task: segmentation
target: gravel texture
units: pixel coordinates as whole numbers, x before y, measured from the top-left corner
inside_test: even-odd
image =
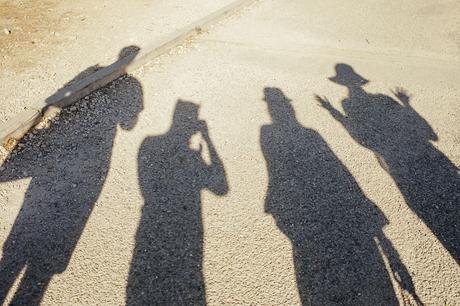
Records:
[[[65,110],[56,121],[26,137],[0,174],[0,241],[3,247],[0,265],[0,298],[24,304],[41,301],[43,305],[195,304],[228,305],[456,305],[460,302],[459,234],[460,100],[457,48],[452,35],[431,38],[415,26],[401,32],[402,25],[420,22],[436,8],[446,22],[435,16],[428,20],[431,31],[449,28],[458,6],[454,1],[439,7],[433,2],[404,4],[401,10],[391,9],[397,4],[344,4],[332,1],[319,5],[320,12],[304,1],[285,2],[266,0],[214,28],[188,47],[179,48],[131,75],[117,80]],[[375,20],[401,20],[398,27],[370,27]]]
[[[232,0],[197,1],[172,0],[148,1],[144,0],[125,2],[106,0],[96,2],[89,0],[67,1],[53,0],[24,0],[20,1],[0,0],[0,29],[6,29],[11,34],[0,33],[0,122],[6,121],[25,108],[29,108],[39,101],[43,101],[75,76],[88,67],[99,64],[107,65],[115,61],[121,49],[129,45],[136,45],[143,49],[156,39],[161,39],[171,33],[229,4]]]

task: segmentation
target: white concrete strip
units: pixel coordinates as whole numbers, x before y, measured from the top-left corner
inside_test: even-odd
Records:
[[[236,12],[254,2],[256,0],[238,0],[191,24],[179,30],[165,38],[155,42],[150,46],[139,51],[139,53],[131,54],[67,87],[64,88],[45,100],[37,103],[30,109],[25,110],[12,119],[0,125],[0,144],[2,148],[1,152],[11,152],[22,137],[44,117],[51,116],[57,112],[62,108],[70,105],[94,91],[104,86],[123,75],[133,71],[155,58],[166,53],[173,48],[179,45],[208,29],[213,24]],[[0,156],[0,165],[6,160],[7,156]]]

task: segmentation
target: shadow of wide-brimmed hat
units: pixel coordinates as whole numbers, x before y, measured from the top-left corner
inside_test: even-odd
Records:
[[[329,80],[338,84],[346,86],[354,85],[358,85],[362,86],[368,83],[369,81],[361,76],[355,72],[353,68],[349,65],[341,63],[337,64],[336,64],[335,68],[336,74],[334,77],[329,78]]]

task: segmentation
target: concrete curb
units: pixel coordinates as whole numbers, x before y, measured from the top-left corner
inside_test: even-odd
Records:
[[[80,99],[120,77],[135,70],[155,58],[165,53],[208,29],[217,22],[256,2],[258,0],[238,0],[183,28],[143,49],[137,54],[129,55],[110,65],[57,92],[44,101],[40,101],[32,106],[31,108],[20,113],[10,120],[0,125],[0,165],[2,165],[17,144],[28,131],[39,123],[44,118],[51,117],[57,113],[64,107],[71,105]]]

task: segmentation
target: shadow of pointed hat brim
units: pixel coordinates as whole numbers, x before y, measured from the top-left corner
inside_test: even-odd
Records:
[[[369,83],[369,80],[366,79],[362,77],[357,74],[353,74],[353,75],[349,77],[337,76],[337,75],[333,77],[327,78],[331,81],[338,84],[343,85],[349,85],[356,84],[363,85]]]

